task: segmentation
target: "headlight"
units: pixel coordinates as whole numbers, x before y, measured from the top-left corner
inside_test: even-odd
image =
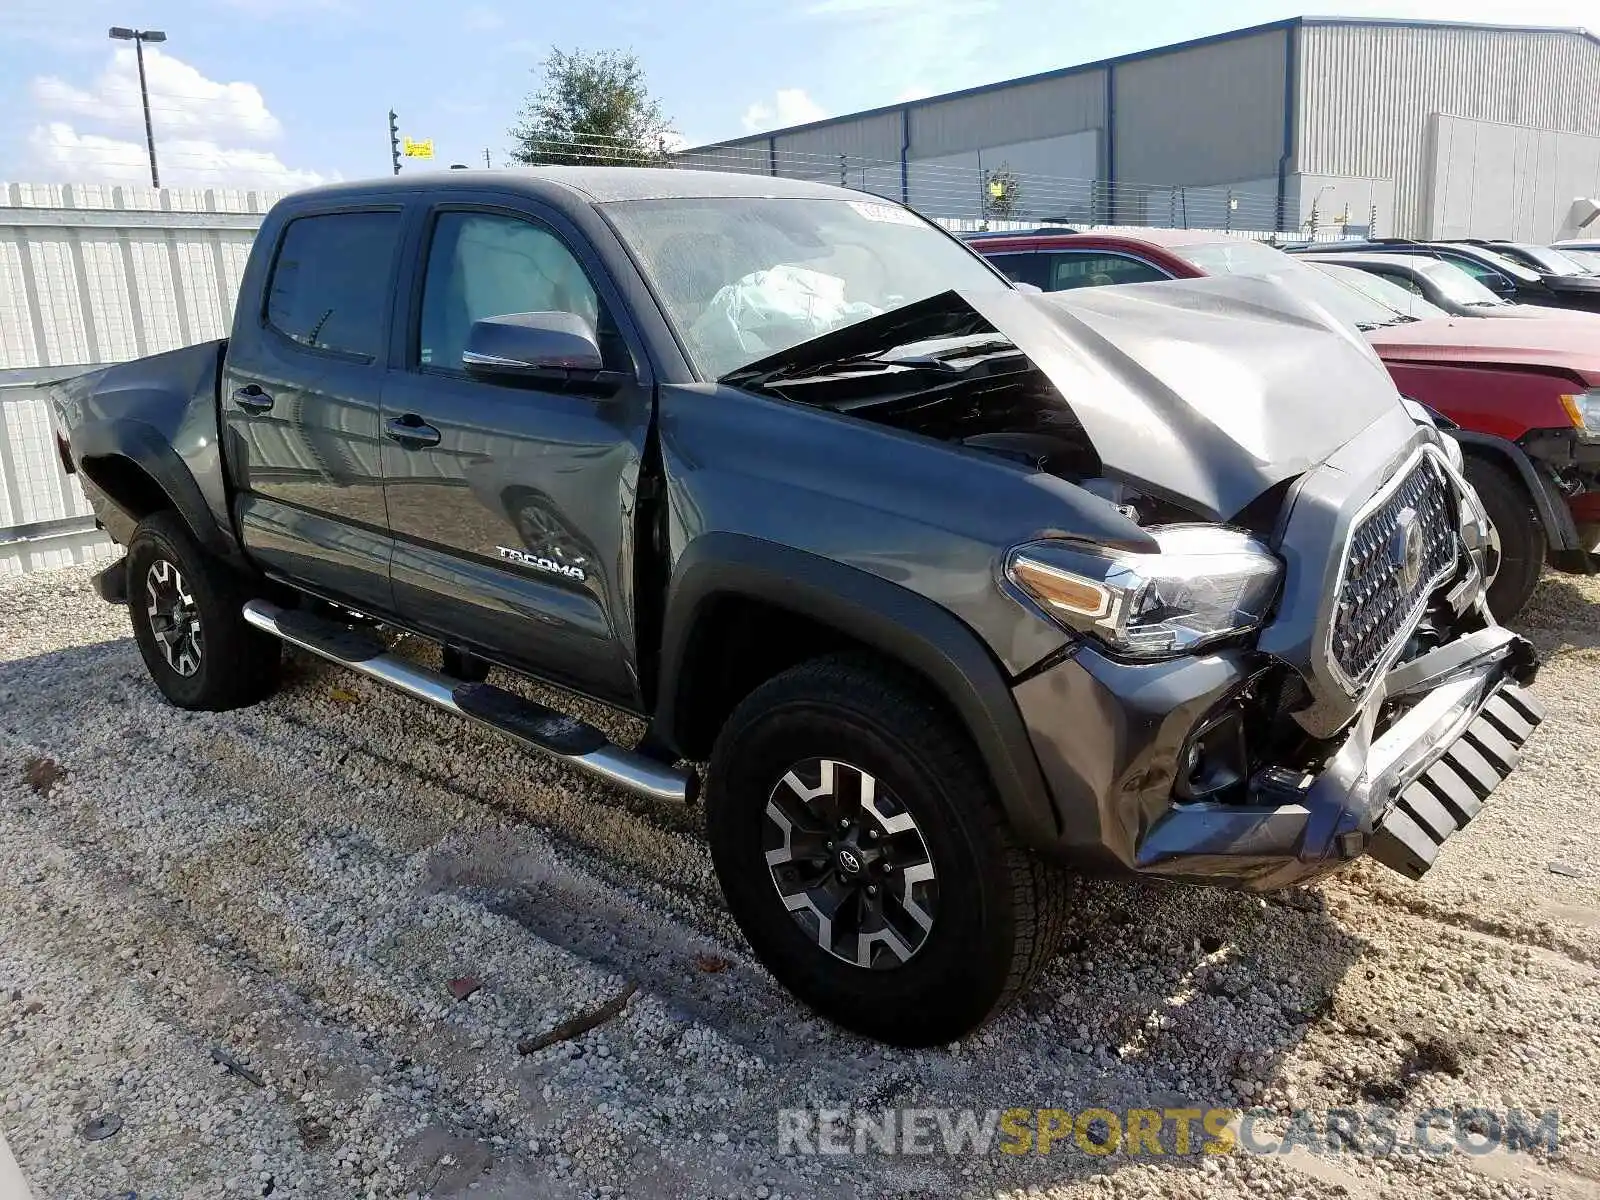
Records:
[[[1562,394],[1560,399],[1571,421],[1581,434],[1591,437],[1600,437],[1600,388],[1576,394]]]
[[[1050,617],[1070,629],[1096,637],[1121,654],[1138,658],[1160,658],[1188,652],[1257,627],[1267,615],[1280,584],[1282,565],[1261,543],[1242,531],[1212,525],[1177,525],[1148,529],[1160,547],[1159,553],[1147,554],[1095,548],[1058,540],[1030,543],[1014,549],[1007,562],[1007,577]]]

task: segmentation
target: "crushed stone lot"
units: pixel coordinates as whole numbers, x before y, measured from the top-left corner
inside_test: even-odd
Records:
[[[295,655],[280,694],[256,707],[213,716],[168,708],[147,679],[121,610],[100,603],[81,569],[0,582],[0,1130],[39,1198],[321,1197],[1103,1197],[1573,1197],[1600,1191],[1600,581],[1547,578],[1523,624],[1548,659],[1536,689],[1550,715],[1512,778],[1420,884],[1364,862],[1315,888],[1263,897],[1181,886],[1081,880],[1064,951],[1024,1002],[957,1047],[908,1053],[874,1045],[809,1016],[750,957],[719,897],[697,810],[626,797],[335,667]],[[825,1154],[778,1153],[780,1109],[1257,1108],[1256,1138],[1281,1139],[1295,1110],[1368,1109],[1377,1103],[1408,1115],[1442,1107],[1481,1132],[1508,1110],[1559,1114],[1559,1143],[1507,1154],[1425,1153],[1403,1136],[1394,1153],[1091,1154],[1066,1136],[1047,1154]],[[617,999],[638,989],[593,1029],[559,1028]]]

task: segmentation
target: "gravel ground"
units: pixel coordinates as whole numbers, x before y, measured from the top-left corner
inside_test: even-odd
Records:
[[[1600,820],[1600,582],[1547,579],[1527,622],[1549,660],[1537,687],[1551,714],[1516,775],[1420,885],[1362,863],[1322,887],[1261,898],[1205,889],[1100,881],[1079,883],[1067,947],[1026,1001],[962,1045],[916,1053],[880,1048],[809,1017],[752,960],[720,902],[697,812],[622,796],[323,663],[293,658],[284,690],[265,705],[215,716],[167,708],[146,679],[122,612],[99,603],[79,570],[0,584],[0,1129],[39,1197],[401,1196],[552,1197],[1158,1196],[1565,1197],[1600,1193]],[[793,1107],[1260,1107],[1259,1130],[1282,1133],[1295,1109],[1359,1108],[1379,1101],[1409,1114],[1434,1107],[1560,1110],[1560,1149],[1511,1154],[1092,1155],[1059,1146],[1050,1155],[779,1154],[778,1110]],[[622,1013],[582,1036],[521,1055],[516,1044],[617,997],[638,985]]]

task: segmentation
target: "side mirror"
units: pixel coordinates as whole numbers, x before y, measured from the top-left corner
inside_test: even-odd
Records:
[[[566,312],[533,312],[499,315],[473,322],[462,355],[462,365],[472,377],[499,381],[551,384],[618,384],[622,378],[621,373],[606,371],[595,333],[585,318]]]

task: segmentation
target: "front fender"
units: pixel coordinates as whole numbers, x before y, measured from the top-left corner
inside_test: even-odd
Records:
[[[665,610],[661,654],[661,697],[652,728],[675,748],[688,720],[686,700],[691,694],[693,663],[687,660],[695,627],[713,600],[733,596],[757,600],[818,621],[920,674],[950,703],[976,745],[1014,832],[1031,846],[1046,847],[1058,841],[1061,825],[1009,684],[995,659],[973,630],[935,602],[873,574],[799,550],[740,534],[713,531],[691,541],[676,564]]]
[[[1527,488],[1541,519],[1552,553],[1587,549],[1580,540],[1574,520],[1564,498],[1549,478],[1518,444],[1493,435],[1459,429],[1450,431],[1466,452],[1475,453],[1510,470]]]

